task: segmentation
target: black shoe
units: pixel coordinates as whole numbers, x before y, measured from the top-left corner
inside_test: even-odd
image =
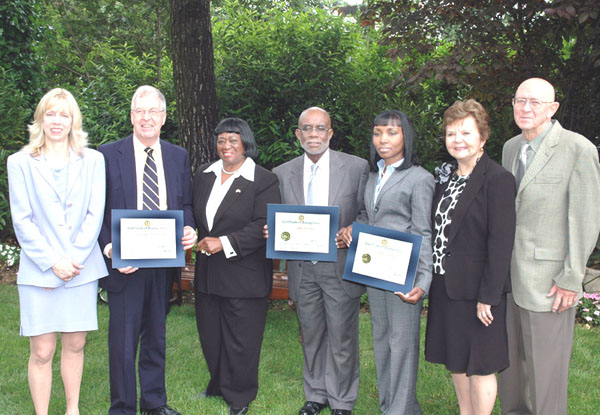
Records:
[[[307,401],[304,405],[300,410],[298,415],[317,415],[321,413],[319,412],[327,406],[328,405],[324,403],[320,403],[312,401]]]
[[[247,404],[246,406],[245,406],[241,408],[236,408],[232,406],[229,407],[229,415],[244,415],[248,413],[249,407]]]
[[[337,409],[333,409],[331,413],[331,415],[352,415],[352,411],[350,410]]]
[[[143,415],[181,415],[180,413],[172,408],[168,407],[170,406],[165,405],[165,406],[158,407],[153,409],[140,409],[140,414]]]

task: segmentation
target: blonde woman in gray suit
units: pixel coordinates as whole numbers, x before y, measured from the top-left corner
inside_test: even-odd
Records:
[[[380,227],[421,235],[423,239],[414,287],[408,294],[394,293],[367,286],[371,315],[380,409],[383,415],[420,415],[421,411],[416,395],[416,385],[419,354],[420,319],[424,294],[428,292],[432,276],[431,220],[430,212],[434,190],[434,180],[432,175],[418,165],[415,147],[416,134],[408,117],[400,111],[393,110],[380,113],[374,120],[371,150],[371,171],[365,190],[365,210],[360,213],[356,221]],[[351,226],[340,232],[339,239],[348,246],[351,240]]]

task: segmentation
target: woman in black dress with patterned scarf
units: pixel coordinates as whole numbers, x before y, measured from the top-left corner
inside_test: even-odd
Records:
[[[489,133],[489,115],[476,100],[456,101],[444,114],[443,129],[447,151],[456,161],[436,170],[438,176],[432,207],[434,274],[430,290],[425,352],[426,360],[433,363],[443,363],[452,374],[461,414],[490,414],[494,405],[497,389],[495,373],[509,366],[506,327],[506,293],[510,290],[509,271],[515,228],[515,201],[516,187],[513,175],[488,157],[484,149]]]

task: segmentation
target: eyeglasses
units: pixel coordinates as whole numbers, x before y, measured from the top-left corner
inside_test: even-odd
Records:
[[[165,110],[153,109],[147,110],[141,109],[133,109],[132,111],[136,117],[142,117],[146,115],[147,112],[152,118],[156,118]]]
[[[304,133],[308,134],[310,133],[314,130],[319,134],[323,134],[329,131],[331,129],[323,125],[314,126],[310,125],[304,125],[299,129]]]
[[[514,107],[521,108],[525,106],[528,101],[529,103],[530,108],[535,110],[541,108],[543,104],[552,103],[552,101],[545,102],[538,99],[532,98],[512,98],[512,103]]]

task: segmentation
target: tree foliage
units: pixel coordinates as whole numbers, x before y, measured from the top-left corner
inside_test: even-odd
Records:
[[[381,30],[383,37],[382,42],[391,58],[403,60],[407,70],[399,75],[397,83],[415,88],[424,80],[437,79],[452,85],[464,86],[467,94],[481,101],[492,112],[505,115],[510,104],[510,98],[519,82],[534,75],[548,79],[557,87],[561,107],[557,116],[565,127],[582,133],[597,144],[600,109],[597,97],[600,92],[600,3],[596,0],[559,0],[551,1],[529,0],[443,0],[407,0],[385,1],[373,0],[359,10],[362,25],[375,27]],[[354,13],[357,8],[342,8],[345,13]]]

